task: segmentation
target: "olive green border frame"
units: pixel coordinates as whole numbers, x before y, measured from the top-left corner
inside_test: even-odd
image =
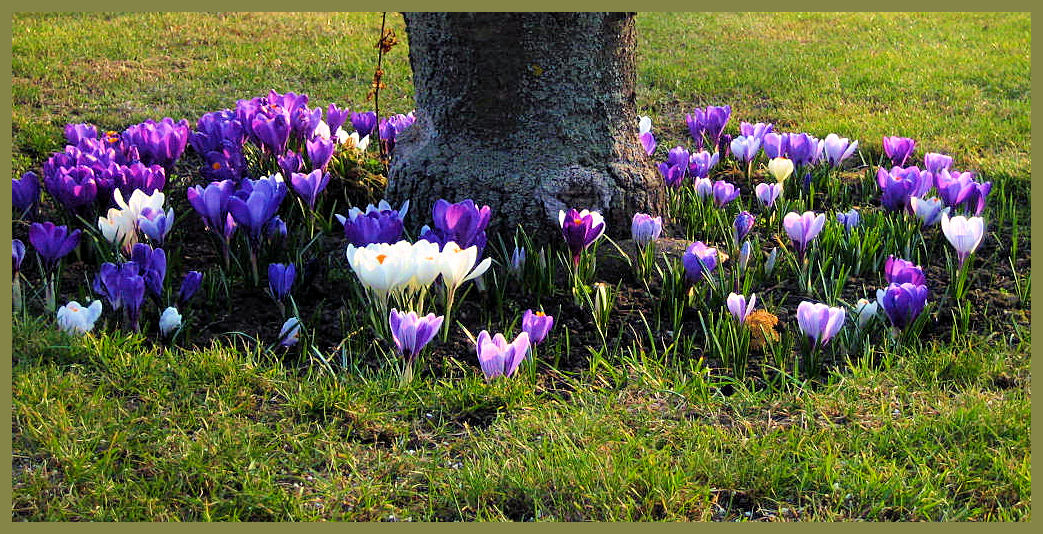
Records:
[[[677,0],[644,2],[594,1],[568,2],[537,0],[524,3],[496,4],[466,0],[453,0],[446,2],[397,1],[381,7],[392,7],[398,10],[456,11],[481,10],[556,11],[606,9],[643,9],[647,11],[720,11],[724,8],[740,7],[752,11],[766,11],[797,8],[810,11],[859,10],[852,3],[747,1],[740,4],[682,2]],[[219,7],[224,10],[243,11],[284,11],[289,7],[318,11],[355,11],[364,5],[326,0],[289,4],[272,0],[261,0],[217,3],[189,0],[169,4],[173,11],[207,11]],[[1032,11],[1033,2],[1026,0],[1003,1],[986,4],[966,0],[903,2],[878,0],[863,6],[882,11],[907,11],[912,9],[930,11],[979,11],[986,7],[991,11]],[[12,14],[19,11],[85,11],[118,10],[143,11],[141,2],[113,1],[90,3],[61,0],[22,4],[13,9],[9,3],[0,22],[0,35],[4,42],[11,43]],[[11,415],[11,393],[12,367],[11,300],[0,296],[0,356],[0,381],[3,385],[0,401],[0,411]],[[16,528],[20,531],[64,532],[67,528],[79,531],[101,532],[114,527],[107,525],[44,524],[13,524],[5,528]],[[5,48],[0,66],[8,76],[0,94],[0,103],[4,116],[11,117],[11,46]],[[382,525],[374,524],[357,525],[365,529],[404,529],[416,532],[433,528],[440,532],[454,532],[461,527],[457,525],[415,524]],[[1,167],[5,176],[11,175],[12,129],[0,127]],[[580,529],[587,532],[607,528],[617,532],[627,532],[633,525],[580,525],[540,524],[540,530]],[[918,524],[898,527],[940,532],[978,528],[983,525],[945,524]],[[774,528],[788,530],[809,528],[821,532],[837,525],[798,525],[754,526],[744,527],[709,526],[706,528]],[[0,219],[7,220],[11,217],[11,188],[0,187]],[[259,528],[266,530],[283,528],[279,525],[247,525],[224,524],[213,527],[241,532]],[[4,433],[0,438],[0,457],[10,458],[12,451],[12,434]],[[649,524],[636,526],[641,530],[674,531],[691,526]],[[161,524],[147,527],[168,531],[188,532],[199,525],[186,526]],[[9,483],[0,483],[0,500],[10,509],[12,490]],[[1002,528],[1027,533],[1030,524],[994,524],[985,528]],[[842,529],[854,528],[858,531],[877,530],[888,526],[868,524],[845,524]],[[3,480],[12,481],[12,463],[4,459],[0,465]],[[356,527],[316,524],[303,527],[310,531]],[[1030,208],[1043,210],[1043,196],[1031,194]],[[11,228],[0,223],[0,243],[11,240]],[[486,528],[526,528],[512,525],[468,525],[465,529]],[[0,254],[0,272],[12,272],[7,256]],[[9,295],[10,279],[1,276],[0,295]],[[1043,231],[1043,219],[1035,219],[1030,226],[1033,234]],[[1037,339],[1043,327],[1032,325],[1032,333]],[[1032,86],[1037,92],[1043,85],[1037,76]],[[5,512],[0,522],[11,523],[11,516]],[[1032,155],[1039,155],[1038,141],[1033,144]],[[1039,423],[1038,412],[1033,408],[1033,423]],[[1033,137],[1038,139],[1040,128],[1032,128]],[[1031,182],[1043,181],[1034,171]],[[1033,270],[1038,272],[1038,262],[1032,261]],[[1032,361],[1040,350],[1033,347]],[[1039,305],[1040,298],[1034,295],[1033,302]],[[1033,110],[1031,118],[1038,118],[1039,113]],[[1043,64],[1033,60],[1033,68]],[[1033,438],[1033,451],[1039,441]],[[131,525],[129,529],[137,529],[142,525]],[[130,531],[122,525],[114,528]]]

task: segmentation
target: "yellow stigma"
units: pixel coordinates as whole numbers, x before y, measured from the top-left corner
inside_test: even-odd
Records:
[[[218,170],[221,169],[221,165],[220,162],[215,162],[211,165],[214,170]]]
[[[384,254],[381,254],[376,256],[376,261],[377,259],[378,263],[383,264],[388,255]]]
[[[537,311],[536,313],[535,311],[535,316],[541,317],[545,316],[545,313],[541,311]]]

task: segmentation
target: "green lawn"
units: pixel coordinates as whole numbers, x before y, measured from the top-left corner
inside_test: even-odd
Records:
[[[235,337],[201,350],[160,349],[136,336],[113,333],[76,339],[59,334],[51,320],[18,319],[13,330],[13,519],[18,520],[577,520],[829,520],[1030,520],[1030,336],[1015,323],[1013,335],[974,336],[955,345],[932,343],[858,362],[815,385],[794,381],[777,388],[751,388],[691,360],[627,345],[606,356],[598,372],[544,372],[537,378],[486,383],[476,371],[474,351],[459,354],[437,377],[425,376],[403,389],[393,368],[331,376],[317,366],[305,371]],[[972,169],[1011,190],[1027,252],[1030,124],[1029,14],[742,14],[639,14],[638,112],[652,115],[661,147],[685,142],[684,114],[694,106],[732,104],[732,134],[741,120],[774,122],[780,130],[849,136],[875,162],[883,135],[913,136],[925,150],[952,152],[958,169]],[[314,100],[363,107],[374,64],[380,14],[175,14],[32,14],[13,17],[13,152],[16,172],[33,169],[61,146],[64,123],[86,121],[111,129],[162,116],[190,119],[273,89],[307,92]],[[403,43],[389,54],[383,108],[396,113],[413,109],[402,17],[388,18]]]

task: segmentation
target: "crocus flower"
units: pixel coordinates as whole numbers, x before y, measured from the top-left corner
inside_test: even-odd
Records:
[[[938,153],[926,153],[924,159],[924,165],[926,171],[932,174],[936,174],[944,170],[951,169],[953,162],[953,157]]]
[[[646,132],[639,135],[639,139],[647,155],[651,156],[655,151],[657,146],[657,142],[655,136],[650,132]]]
[[[134,261],[130,261],[117,265],[107,262],[101,265],[99,273],[94,282],[94,290],[108,299],[114,310],[123,309],[130,326],[133,330],[137,330],[140,311],[146,291],[146,280],[142,273],[141,266]]]
[[[20,217],[32,210],[39,198],[39,180],[37,175],[31,171],[22,174],[21,178],[12,178],[12,205],[15,216]]]
[[[291,184],[294,190],[305,202],[311,210],[314,210],[317,196],[325,189],[329,182],[331,174],[323,172],[321,169],[317,169],[309,174],[303,174],[295,173],[291,174]]]
[[[706,275],[714,270],[717,265],[717,249],[708,246],[699,240],[688,247],[682,258],[682,262],[686,272],[686,276],[688,280],[694,283],[703,279]]]
[[[281,113],[272,114],[258,113],[251,121],[250,128],[263,148],[271,154],[281,154],[285,152],[291,131],[290,121],[286,115]]]
[[[842,308],[830,307],[825,304],[804,301],[798,305],[797,314],[798,325],[803,333],[811,339],[814,347],[825,346],[842,328],[846,314]]]
[[[647,214],[639,213],[635,213],[632,219],[632,224],[631,228],[632,234],[632,238],[637,246],[642,247],[659,238],[662,231],[662,218],[658,216],[654,218]]]
[[[533,312],[530,308],[524,312],[522,320],[522,330],[528,335],[529,339],[533,345],[538,345],[543,342],[553,325],[554,319],[552,316],[548,315],[541,311]]]
[[[67,124],[64,129],[64,135],[69,145],[75,146],[79,145],[81,139],[98,139],[98,133],[97,126],[87,123],[80,123],[76,124]]]
[[[30,228],[28,234],[29,241],[36,251],[47,273],[53,271],[60,259],[70,253],[79,243],[81,231],[77,229],[70,232],[67,226],[57,226],[49,221],[41,223],[33,223]]]
[[[789,158],[783,157],[774,157],[769,162],[767,166],[769,172],[776,180],[780,184],[784,182],[794,171],[794,164]]]
[[[678,165],[670,166],[666,163],[659,163],[658,168],[666,185],[672,187],[678,187],[682,185],[686,172],[686,168]]]
[[[72,301],[58,309],[57,314],[57,323],[60,329],[64,332],[71,335],[83,335],[91,331],[102,312],[102,301],[96,300],[86,307],[81,305],[76,301]]]
[[[794,212],[788,213],[783,220],[783,226],[798,252],[799,256],[803,260],[805,254],[808,246],[815,238],[823,228],[825,220],[825,214],[820,214],[816,215],[813,211],[807,211],[802,214],[798,214]]]
[[[303,167],[303,160],[300,154],[297,153],[292,150],[287,150],[286,153],[277,157],[277,161],[283,175],[290,176],[301,171]]]
[[[322,120],[322,112],[321,108],[310,109],[306,106],[300,106],[293,111],[290,116],[291,134],[295,139],[306,140],[310,139],[316,136],[316,130],[320,124],[324,124]],[[328,127],[326,127],[326,137],[329,137]]]
[[[689,156],[688,171],[691,176],[695,179],[702,178],[707,178],[711,169],[719,162],[719,152],[714,152],[712,154],[704,149],[694,153]]]
[[[785,157],[788,152],[788,134],[784,133],[768,132],[763,136],[762,144],[766,156],[770,159]]]
[[[388,294],[392,291],[401,290],[413,276],[413,267],[412,244],[406,241],[400,241],[393,244],[381,243],[369,244],[363,247],[359,247],[349,244],[346,250],[346,254],[349,264],[363,286],[375,295],[378,303],[386,302]]]
[[[703,177],[698,177],[694,179],[694,188],[697,195],[698,196],[703,199],[708,198],[713,196],[713,182],[707,178]]]
[[[916,285],[926,285],[926,278],[922,268],[910,261],[906,260],[890,255],[885,263],[884,272],[887,283],[892,284],[897,284],[910,283]]]
[[[17,238],[12,241],[12,262],[13,270],[16,276],[20,270],[21,265],[24,259],[26,248],[23,242]]]
[[[891,161],[893,166],[904,166],[908,158],[913,154],[915,147],[915,140],[908,138],[893,136],[883,136],[883,145],[885,153]]]
[[[970,196],[975,186],[973,180],[973,173],[969,172],[964,172],[952,171],[948,169],[944,169],[933,174],[934,184],[938,192],[939,196],[946,206],[954,207],[965,203]]]
[[[159,165],[146,166],[138,161],[129,165],[118,165],[114,167],[117,171],[114,177],[114,185],[122,194],[126,198],[132,195],[134,190],[141,190],[144,194],[149,195],[164,188],[166,181],[165,169]]]
[[[979,217],[967,217],[960,215],[949,218],[948,214],[943,214],[941,220],[943,233],[956,251],[961,267],[969,255],[974,253],[983,240],[985,228],[983,219]]]
[[[855,308],[855,312],[857,316],[857,325],[859,329],[864,329],[873,318],[877,316],[879,305],[877,301],[870,302],[868,299],[862,298],[857,301]]]
[[[563,210],[559,211],[559,224],[562,229],[562,234],[571,253],[574,265],[579,265],[580,256],[583,251],[604,234],[605,230],[605,222],[600,213],[586,210],[578,211],[570,209],[567,213]]]
[[[377,125],[377,117],[375,112],[353,112],[350,119],[353,127],[361,136],[368,136],[372,134]]]
[[[48,192],[65,208],[71,210],[76,210],[94,202],[98,195],[99,185],[95,171],[89,167],[80,164],[70,168],[58,167],[51,174],[45,173],[44,184]]]
[[[950,208],[944,208],[941,200],[936,197],[927,198],[915,197],[910,197],[910,206],[913,214],[922,220],[924,226],[932,226],[940,221],[943,211],[947,213]]]
[[[335,135],[339,144],[348,146],[359,151],[364,151],[368,148],[370,141],[370,136],[367,135],[360,137],[358,132],[356,130],[349,135],[344,129],[338,129]]]
[[[698,148],[702,148],[704,136],[707,140],[712,140],[712,146],[718,146],[725,126],[731,116],[731,108],[728,104],[724,106],[708,106],[704,109],[695,108],[692,114],[686,114],[686,120],[690,133]]]
[[[197,185],[187,189],[187,197],[194,210],[199,214],[207,228],[219,235],[225,226],[226,217],[228,213],[228,202],[235,190],[235,183],[230,180],[212,182],[205,187]]]
[[[897,211],[909,208],[911,196],[923,196],[930,188],[933,181],[930,174],[925,171],[921,172],[916,166],[905,168],[894,167],[889,171],[879,167],[877,174],[877,182],[882,191],[881,203],[886,210]]]
[[[268,269],[269,291],[275,300],[281,302],[289,293],[295,280],[296,270],[293,264],[286,264],[274,263],[269,265]]]
[[[885,289],[877,290],[877,301],[894,328],[902,330],[914,322],[923,311],[927,301],[928,291],[926,285],[916,285],[909,283],[892,283]]]
[[[690,160],[690,152],[681,146],[677,146],[669,151],[666,163],[669,167],[680,166],[687,170]]]
[[[464,248],[451,241],[443,247],[440,256],[440,271],[443,283],[449,291],[453,291],[465,282],[480,277],[491,265],[491,258],[486,258],[479,263],[477,262],[478,250],[476,246]]]
[[[228,209],[238,225],[245,227],[254,242],[259,243],[263,228],[276,213],[286,193],[286,188],[283,182],[281,175],[277,174],[256,180],[244,179],[242,188],[228,200]]]
[[[755,194],[759,201],[767,208],[772,207],[774,203],[780,195],[783,189],[781,183],[760,183],[755,188]]]
[[[646,116],[639,116],[639,120],[638,125],[639,135],[651,132],[652,128],[652,122],[650,117]]]
[[[858,209],[853,208],[847,212],[841,213],[836,213],[837,221],[844,226],[847,233],[850,233],[852,229],[858,226],[860,222],[860,215]]]
[[[332,140],[317,136],[306,142],[306,147],[309,159],[313,169],[325,169],[333,155],[336,143]]]
[[[299,319],[296,317],[291,317],[284,322],[280,330],[279,337],[279,344],[285,347],[290,347],[295,345],[299,342],[301,325]]]
[[[973,187],[970,192],[964,205],[965,211],[970,213],[978,217],[984,210],[986,199],[991,190],[991,182],[979,183],[975,182],[971,182]]]
[[[181,327],[182,321],[182,316],[175,307],[171,306],[165,309],[162,313],[159,320],[159,329],[161,334],[165,337],[170,335],[179,328]]]
[[[167,264],[166,255],[162,248],[155,248],[143,243],[138,243],[133,246],[131,257],[133,261],[140,269],[140,273],[144,278],[148,290],[157,297],[162,296]]]
[[[834,167],[839,167],[842,162],[853,154],[857,148],[858,144],[857,140],[853,142],[846,138],[842,138],[835,134],[831,133],[823,141],[824,153],[826,160]]]
[[[371,204],[367,206],[365,212],[355,207],[351,208],[347,217],[340,215],[335,215],[344,228],[345,237],[356,247],[361,247],[373,243],[393,243],[401,239],[404,227],[404,218],[409,206],[408,200],[397,210],[393,210],[386,200],[381,200],[377,206]]]
[[[401,312],[396,309],[392,309],[389,315],[390,330],[398,352],[411,361],[435,336],[441,328],[444,318],[431,313],[422,317],[413,311],[407,312]]]
[[[751,255],[751,246],[750,241],[744,241],[740,249],[738,261],[739,268],[740,272],[745,272]]]
[[[817,161],[821,154],[824,145],[816,138],[810,134],[804,133],[797,134],[791,133],[787,137],[787,142],[788,146],[786,154],[792,161],[796,167],[802,167],[813,164]]]
[[[761,147],[761,140],[757,138],[748,138],[741,135],[732,139],[730,145],[733,156],[740,161],[745,162],[750,162],[755,158]]]
[[[486,379],[490,380],[498,376],[512,376],[526,356],[530,346],[529,335],[525,332],[521,332],[513,342],[508,343],[502,334],[498,333],[494,336],[490,336],[488,332],[483,329],[477,338],[476,349],[479,361]]]
[[[350,117],[351,113],[347,108],[341,109],[337,107],[334,103],[331,103],[327,109],[326,120],[328,127],[331,131],[337,131]]]
[[[184,275],[178,294],[178,303],[183,306],[192,298],[200,287],[203,275],[197,271],[189,271]]]
[[[777,247],[773,247],[766,260],[764,269],[766,275],[770,275],[773,271],[777,260]]]
[[[462,248],[476,246],[478,250],[478,257],[481,257],[487,242],[486,231],[491,215],[491,208],[487,206],[478,207],[470,198],[457,203],[451,203],[443,199],[438,199],[432,207],[433,228],[426,226],[421,229],[420,238],[443,246],[450,242],[454,242]]]
[[[742,241],[751,231],[755,223],[756,219],[749,211],[743,211],[737,215],[733,223],[734,231],[733,236],[736,244]]]
[[[773,123],[758,123],[754,124],[744,121],[740,122],[740,134],[745,137],[750,138],[755,138],[759,140],[763,140],[764,136],[773,130]]]
[[[756,300],[755,294],[751,294],[749,302],[747,302],[746,297],[742,295],[733,292],[729,294],[726,300],[728,309],[740,324],[745,323],[746,319],[750,314],[755,306]]]
[[[123,210],[115,208],[109,209],[106,217],[99,217],[98,222],[98,227],[101,232],[103,237],[109,242],[119,247],[125,252],[129,252],[133,246],[138,242],[137,230],[138,222],[133,213],[129,210]]]
[[[717,207],[722,207],[736,199],[740,193],[740,188],[736,187],[732,184],[722,180],[718,180],[713,183],[713,189],[712,187],[714,201]]]
[[[158,164],[165,167],[169,167],[180,158],[188,142],[190,128],[187,120],[175,121],[169,117],[157,122],[151,119],[140,124],[129,127],[121,136],[122,141],[129,146],[136,148],[142,163],[146,165]]]
[[[513,250],[509,266],[510,271],[516,275],[520,276],[524,269],[526,261],[526,249],[523,247],[515,246],[514,250]]]
[[[169,208],[166,213],[159,210],[153,210],[150,208],[144,208],[138,218],[137,226],[150,240],[158,245],[162,245],[166,237],[172,228],[174,223],[174,213],[173,208]]]

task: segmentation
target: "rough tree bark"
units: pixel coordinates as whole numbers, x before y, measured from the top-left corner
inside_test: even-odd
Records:
[[[416,98],[417,122],[398,139],[389,174],[388,198],[399,201],[409,198],[415,221],[427,219],[434,201],[441,197],[454,202],[469,198],[493,208],[491,231],[512,231],[518,223],[540,239],[559,234],[558,210],[572,208],[598,210],[605,216],[609,235],[629,235],[630,219],[636,211],[662,215],[666,206],[663,184],[638,140],[635,100],[635,27],[632,13],[405,13]]]

